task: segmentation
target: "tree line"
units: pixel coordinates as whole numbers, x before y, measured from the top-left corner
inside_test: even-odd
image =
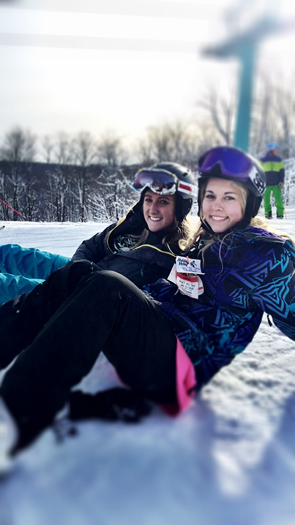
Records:
[[[0,220],[14,220],[71,222],[102,221],[116,221],[125,215],[136,199],[136,194],[131,190],[132,182],[137,166],[109,167],[97,164],[87,166],[73,165],[62,165],[51,163],[0,161]]]
[[[188,166],[194,171],[198,157],[207,149],[218,144],[233,145],[237,90],[231,87],[227,95],[219,93],[217,88],[207,88],[203,97],[195,104],[196,116],[188,122],[176,121],[150,127],[133,146],[126,146],[124,139],[113,132],[109,132],[96,139],[87,131],[78,133],[74,136],[61,132],[54,136],[37,137],[31,131],[16,127],[5,134],[0,141],[0,219],[4,220],[24,218],[28,220],[65,221],[116,220],[124,214],[137,197],[131,190],[133,175],[139,167],[151,165],[156,162],[167,160],[178,162]],[[264,154],[267,142],[277,142],[284,160],[295,156],[295,95],[293,91],[271,81],[267,75],[260,75],[252,110],[252,120],[249,152],[258,158]]]
[[[55,138],[44,137],[41,142],[28,130],[17,127],[6,133],[0,146],[0,220],[18,220],[23,217],[27,220],[42,221],[61,221],[116,220],[125,214],[137,197],[131,189],[133,177],[139,167],[148,166],[162,160],[178,161],[194,169],[200,150],[196,137],[181,122],[150,128],[147,139],[139,141],[136,155],[132,156],[138,161],[128,164],[131,155],[124,146],[122,139],[114,134],[108,133],[96,142],[89,132],[81,132],[73,137],[61,132]],[[40,143],[42,148],[43,156],[40,152]],[[36,160],[41,157],[42,162]]]

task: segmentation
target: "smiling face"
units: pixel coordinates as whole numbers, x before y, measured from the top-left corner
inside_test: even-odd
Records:
[[[217,178],[212,178],[208,180],[202,205],[202,213],[205,219],[215,233],[221,233],[232,227],[243,218],[243,209],[244,205],[242,196],[243,188],[239,188],[238,185],[226,180]]]
[[[143,202],[143,214],[149,230],[152,232],[157,232],[168,228],[175,224],[175,195],[164,196],[153,193],[151,190],[147,190],[144,195]]]

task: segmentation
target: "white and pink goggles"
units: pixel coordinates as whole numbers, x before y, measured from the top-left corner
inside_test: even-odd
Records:
[[[132,187],[137,191],[141,192],[147,188],[160,195],[172,195],[178,191],[193,197],[197,195],[197,190],[196,186],[190,183],[179,180],[175,174],[163,169],[147,169],[143,168],[137,172],[134,182]]]

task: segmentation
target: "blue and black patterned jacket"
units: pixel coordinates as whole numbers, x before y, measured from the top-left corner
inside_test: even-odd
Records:
[[[145,288],[153,298],[161,303],[161,307],[169,318],[177,335],[195,367],[199,388],[204,384],[222,367],[230,363],[235,356],[243,351],[253,338],[260,324],[264,312],[272,316],[274,324],[287,336],[295,341],[295,249],[291,242],[259,228],[249,227],[243,231],[232,233],[222,241],[217,241],[205,251],[202,270],[205,274],[201,276],[204,286],[204,292],[197,300],[178,293],[175,285],[162,280]],[[200,244],[193,246],[189,253],[190,258],[201,259],[199,252]]]

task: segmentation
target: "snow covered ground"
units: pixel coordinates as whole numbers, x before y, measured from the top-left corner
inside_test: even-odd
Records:
[[[295,525],[295,344],[264,319],[251,345],[228,367],[219,372],[214,380],[203,390],[189,410],[176,419],[172,419],[155,409],[149,418],[136,425],[125,425],[121,423],[87,422],[77,425],[78,434],[59,443],[51,430],[46,431],[36,443],[17,458],[16,468],[9,478],[0,484],[0,525],[272,525]],[[102,224],[48,224],[17,222],[7,223],[0,233],[2,244],[14,243],[71,256],[80,242],[106,226]],[[98,382],[102,389],[117,382],[113,370],[102,355],[83,384],[85,389],[93,390]],[[295,235],[295,208],[288,209],[285,221],[272,220],[272,226]]]

